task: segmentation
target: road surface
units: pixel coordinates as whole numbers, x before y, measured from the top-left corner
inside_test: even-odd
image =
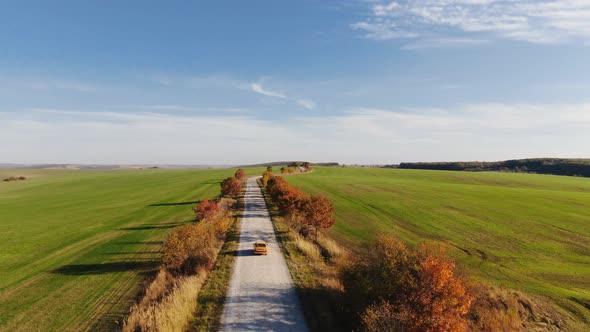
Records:
[[[244,214],[242,218],[239,245],[230,283],[230,287],[226,301],[221,323],[223,331],[308,331],[301,308],[286,262],[278,244],[268,212],[261,191],[254,178],[248,178],[247,185]],[[253,256],[253,243],[257,240],[263,240],[269,243],[267,256]]]

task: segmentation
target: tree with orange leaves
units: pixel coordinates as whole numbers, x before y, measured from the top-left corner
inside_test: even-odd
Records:
[[[315,228],[316,240],[317,242],[318,233],[319,229],[332,227],[335,223],[334,214],[335,209],[330,200],[323,196],[313,195],[307,199],[302,206],[302,211],[307,225]]]
[[[241,181],[234,177],[229,177],[227,178],[221,182],[221,191],[223,196],[234,196],[232,197],[238,196],[241,192],[242,188],[242,184]]]
[[[296,213],[302,210],[303,206],[306,202],[307,198],[306,194],[284,181],[280,181],[277,185],[276,191],[279,193],[276,202],[281,212],[285,215]]]
[[[365,257],[352,264],[343,273],[344,286],[351,299],[351,305],[361,312],[362,330],[369,331],[380,331],[385,327],[397,327],[393,330],[424,331],[464,331],[466,326],[466,316],[473,300],[473,295],[469,292],[463,279],[457,272],[454,260],[446,255],[442,247],[422,244],[415,250],[411,250],[401,241],[389,236],[381,236]]]
[[[414,283],[408,288],[400,302],[401,312],[407,319],[406,325],[410,330],[414,329],[425,331],[465,331],[466,323],[464,316],[469,310],[474,297],[468,291],[462,279],[457,275],[455,261],[446,255],[444,248],[440,246],[428,245],[421,243],[418,249]]]
[[[246,175],[245,171],[241,168],[237,170],[234,175],[235,175],[235,179],[236,178],[241,181],[241,180],[245,179]]]

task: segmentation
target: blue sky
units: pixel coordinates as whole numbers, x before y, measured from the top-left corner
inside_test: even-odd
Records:
[[[48,1],[12,1],[3,3],[0,22],[0,162],[39,163],[139,163],[238,164],[291,159],[353,163],[393,163],[402,161],[487,160],[542,156],[590,157],[590,2],[579,0],[455,0],[389,1],[347,0],[343,1]]]

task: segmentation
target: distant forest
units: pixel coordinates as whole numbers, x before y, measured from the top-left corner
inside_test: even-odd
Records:
[[[560,175],[577,176],[590,177],[590,159],[570,159],[548,158],[537,158],[535,159],[526,159],[512,160],[493,162],[415,162],[401,163],[398,165],[388,165],[384,167],[388,168],[421,169],[440,170],[463,171],[495,171],[518,172]]]

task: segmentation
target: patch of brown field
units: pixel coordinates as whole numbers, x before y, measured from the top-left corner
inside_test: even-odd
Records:
[[[471,331],[566,331],[582,331],[571,317],[557,309],[544,299],[517,291],[488,285],[473,285],[472,290],[476,296],[468,316],[469,327]]]

